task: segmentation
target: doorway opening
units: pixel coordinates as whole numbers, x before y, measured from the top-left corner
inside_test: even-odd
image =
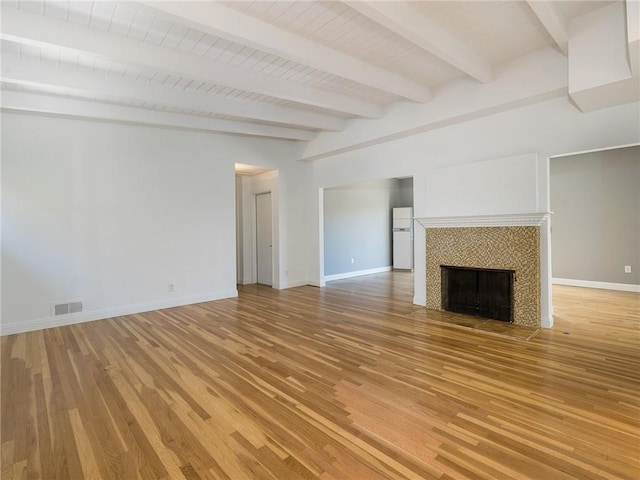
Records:
[[[242,164],[236,164],[236,235],[237,283],[241,285],[258,283],[278,288],[279,282],[278,267],[279,262],[278,247],[278,171],[276,170]]]
[[[413,177],[372,180],[355,184],[320,189],[319,242],[319,286],[323,286],[328,282],[387,272],[394,270],[394,252],[398,258],[398,245],[394,245],[394,239],[399,238],[394,232],[394,210],[403,207],[409,211],[413,205]],[[412,218],[407,218],[407,232],[403,232],[411,242],[407,242],[405,255],[409,263],[398,275],[406,274],[410,282],[403,281],[401,285],[413,285],[413,222]],[[337,282],[335,286],[346,286],[347,282]]]
[[[592,288],[640,292],[640,194],[640,146],[632,145],[560,156],[550,157],[550,208],[554,213],[552,217],[552,280],[554,284]]]

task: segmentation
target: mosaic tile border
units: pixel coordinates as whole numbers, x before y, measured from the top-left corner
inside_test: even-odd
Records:
[[[507,227],[472,227],[426,228],[426,280],[427,308],[441,310],[441,280],[440,265],[481,268],[508,269],[515,270],[514,297],[514,324],[535,327],[540,327],[540,305],[541,301],[540,280],[540,228],[533,226],[511,226]]]

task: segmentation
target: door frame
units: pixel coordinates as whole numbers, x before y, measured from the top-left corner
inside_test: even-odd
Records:
[[[238,254],[242,256],[242,270],[239,280],[242,285],[255,284],[257,280],[256,269],[256,227],[255,198],[256,194],[271,193],[272,197],[272,232],[273,246],[272,250],[273,266],[273,288],[279,289],[283,288],[280,280],[279,239],[279,172],[275,169],[259,174],[242,176],[240,200],[239,199],[240,219],[242,224],[240,245]]]

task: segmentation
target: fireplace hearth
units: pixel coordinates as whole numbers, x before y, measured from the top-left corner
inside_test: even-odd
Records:
[[[515,278],[515,271],[511,270],[461,267],[457,266],[440,265],[441,273],[441,286],[442,310],[509,322],[513,322],[513,286]]]

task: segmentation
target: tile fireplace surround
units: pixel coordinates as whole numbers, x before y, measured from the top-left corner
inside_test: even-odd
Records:
[[[426,230],[426,278],[427,308],[443,311],[441,296],[441,265],[480,268],[515,270],[514,294],[514,324],[539,328],[541,324],[540,249],[540,225],[547,215],[546,213],[536,214],[497,216],[415,218]]]

